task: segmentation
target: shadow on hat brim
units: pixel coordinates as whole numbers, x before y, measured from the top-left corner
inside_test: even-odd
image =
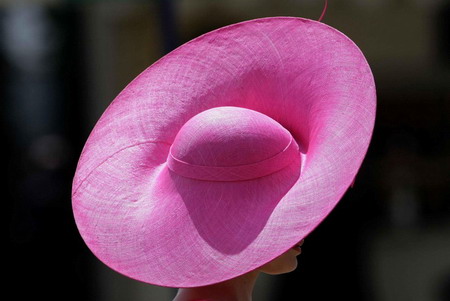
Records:
[[[374,126],[376,101],[374,80],[368,64],[358,47],[342,33],[319,22],[294,17],[276,17],[252,20],[228,26],[203,35],[181,46],[152,65],[127,86],[108,108],[92,131],[80,158],[73,184],[73,209],[76,222],[83,239],[95,255],[111,268],[131,278],[157,285],[173,287],[201,286],[222,281],[241,275],[277,257],[307,235],[330,213],[352,182],[361,165],[368,148]],[[170,146],[176,135],[185,122],[202,111],[219,106],[238,106],[258,111],[274,119],[288,129],[297,142],[302,153],[301,168],[294,163],[277,173],[258,179],[233,183],[210,183],[183,178],[170,172],[165,165]]]

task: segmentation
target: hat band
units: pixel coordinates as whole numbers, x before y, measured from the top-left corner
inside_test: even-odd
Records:
[[[240,181],[253,179],[269,175],[278,171],[284,168],[290,164],[298,154],[299,150],[297,145],[292,137],[286,148],[274,156],[264,160],[250,164],[233,166],[212,166],[194,165],[178,159],[174,157],[170,151],[168,156],[167,165],[170,170],[181,176],[198,180],[213,181]]]

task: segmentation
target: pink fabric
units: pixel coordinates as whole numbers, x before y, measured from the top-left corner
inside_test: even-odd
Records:
[[[253,20],[228,26],[201,36],[185,44],[156,62],[129,84],[111,104],[95,126],[82,152],[73,183],[73,209],[76,222],[83,239],[96,256],[111,268],[131,278],[161,286],[190,287],[220,282],[243,274],[258,267],[280,255],[310,233],[331,211],[352,183],[367,151],[374,126],[376,100],[373,76],[363,54],[353,42],[337,30],[319,22],[293,17],[278,17]]]
[[[295,156],[300,156],[298,146],[288,131],[267,116],[248,109],[233,107],[217,107],[203,112],[195,116],[185,124],[176,137],[168,156],[167,165],[169,169],[181,176],[200,180],[217,181],[235,181],[248,180],[269,175],[284,168],[293,161]],[[181,157],[193,160],[201,159],[201,165],[179,159]],[[271,153],[265,150],[278,144],[278,149]],[[212,127],[211,120],[218,125]],[[243,150],[247,150],[244,157]],[[252,150],[251,154],[248,150]]]

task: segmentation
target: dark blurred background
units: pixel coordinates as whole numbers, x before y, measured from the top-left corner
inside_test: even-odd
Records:
[[[218,27],[253,18],[286,15],[318,19],[324,4],[322,0],[183,0],[99,1],[53,0],[17,1],[0,1],[0,80],[2,136],[6,174],[3,202],[7,212],[5,221],[7,253],[4,257],[7,283],[4,295],[11,294],[9,300],[24,300],[30,296],[51,300],[115,301],[172,300],[176,290],[144,284],[126,278],[108,269],[92,255],[78,234],[71,212],[71,180],[83,145],[100,114],[125,85],[159,57],[192,38]],[[450,299],[450,2],[442,0],[331,0],[323,22],[347,34],[364,52],[373,70],[377,84],[378,108],[375,129],[371,146],[355,183],[329,217],[306,239],[296,272],[279,276],[263,276],[258,282],[253,300],[325,300],[334,299],[382,301],[440,301]]]

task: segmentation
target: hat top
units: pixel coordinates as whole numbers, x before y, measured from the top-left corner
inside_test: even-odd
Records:
[[[277,171],[288,165],[298,153],[298,148],[289,131],[271,118],[263,114],[253,110],[237,107],[217,107],[199,113],[189,120],[179,131],[171,148],[168,159],[168,166],[174,172],[184,176],[197,179],[221,181],[234,181],[251,179],[267,175]]]

